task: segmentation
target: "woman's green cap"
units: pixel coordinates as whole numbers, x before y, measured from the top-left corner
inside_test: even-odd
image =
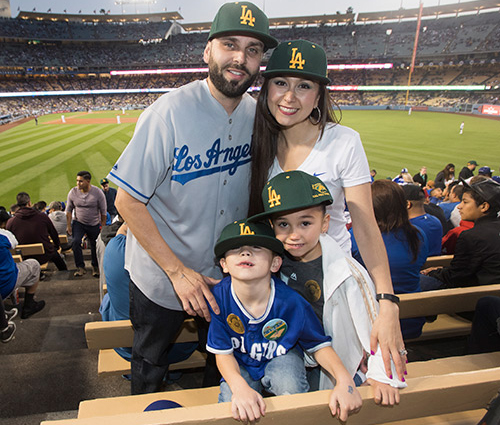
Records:
[[[270,58],[265,71],[261,74],[266,78],[270,78],[281,75],[289,75],[318,81],[324,84],[328,84],[331,82],[327,75],[327,60],[325,52],[323,48],[317,44],[304,40],[295,40],[281,43],[273,52]]]
[[[295,170],[278,174],[267,183],[262,192],[262,198],[265,212],[253,216],[247,219],[248,222],[254,222],[271,216],[277,213],[284,213],[296,210],[304,209],[320,205],[324,203],[328,205],[333,203],[332,197],[326,185],[318,178],[301,171]]]
[[[250,223],[245,220],[241,220],[228,224],[223,230],[214,248],[215,255],[219,258],[223,257],[227,251],[245,246],[259,246],[269,249],[278,255],[282,255],[284,251],[283,243],[276,238],[273,230],[269,224],[261,222],[259,223]]]
[[[243,35],[256,38],[263,42],[266,50],[270,48],[274,48],[278,45],[278,41],[269,34],[269,21],[266,15],[255,5],[249,2],[225,3],[219,10],[212,23],[209,35],[209,40],[226,35]]]

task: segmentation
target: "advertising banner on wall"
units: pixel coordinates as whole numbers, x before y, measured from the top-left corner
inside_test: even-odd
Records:
[[[481,113],[484,114],[489,115],[500,116],[500,105],[489,105],[485,104],[487,105],[482,105]]]

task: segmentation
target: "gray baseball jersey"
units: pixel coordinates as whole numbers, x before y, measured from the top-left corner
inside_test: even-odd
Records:
[[[248,207],[250,167],[250,146],[255,107],[255,102],[247,93],[230,116],[211,94],[206,80],[194,82],[161,97],[144,112],[139,119],[132,139],[109,174],[108,178],[138,200],[145,203],[159,230],[162,237],[184,264],[198,272],[216,278],[220,278],[220,270],[215,266],[213,250],[216,240],[225,225],[232,221],[245,218]],[[125,265],[134,283],[150,300],[163,307],[176,310],[183,310],[166,274],[151,258],[131,233],[127,238]]]

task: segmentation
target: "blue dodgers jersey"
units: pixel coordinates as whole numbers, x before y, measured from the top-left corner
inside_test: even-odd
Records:
[[[219,315],[211,314],[212,318],[208,334],[207,350],[215,354],[233,354],[239,365],[244,367],[254,380],[259,380],[264,376],[266,364],[272,359],[286,353],[290,350],[297,347],[312,353],[324,347],[331,346],[331,338],[325,335],[323,328],[308,302],[296,292],[276,277],[271,280],[271,292],[266,311],[261,317],[256,319],[247,312],[235,294],[231,282],[231,278],[227,277],[214,287],[213,293],[221,311]]]

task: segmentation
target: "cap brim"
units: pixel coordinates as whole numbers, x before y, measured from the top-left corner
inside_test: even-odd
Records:
[[[257,236],[253,235],[243,235],[241,236],[228,239],[216,244],[214,251],[217,258],[223,257],[226,252],[230,250],[238,248],[245,245],[254,246],[260,246],[269,249],[279,255],[283,255],[284,249],[283,244],[277,238],[260,235]]]
[[[266,79],[275,77],[276,76],[290,75],[291,76],[297,76],[319,82],[326,85],[330,84],[331,80],[327,77],[321,77],[316,74],[309,73],[298,70],[296,71],[288,69],[282,69],[280,70],[264,71],[260,74]]]
[[[263,42],[266,50],[271,48],[275,48],[279,44],[278,40],[271,36],[263,34],[259,32],[250,30],[242,30],[240,28],[232,30],[230,29],[223,31],[215,33],[209,36],[209,40],[212,40],[213,38],[217,38],[230,35],[241,35],[246,36],[253,37]]]

